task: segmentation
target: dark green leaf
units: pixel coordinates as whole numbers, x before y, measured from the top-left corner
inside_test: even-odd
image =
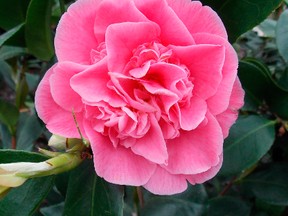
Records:
[[[227,197],[222,197],[211,200],[209,204],[208,215],[209,216],[249,216],[250,214],[250,208],[246,203],[239,199],[234,197],[230,197],[226,196]]]
[[[6,125],[2,124],[0,124],[0,135],[2,144],[2,148],[6,149],[11,148],[11,141],[12,139],[11,134],[9,130]]]
[[[27,8],[30,0],[20,0],[22,1],[16,0],[0,0],[0,27],[6,30],[8,30],[25,21],[26,13]]]
[[[190,201],[187,201],[179,199],[167,197],[157,197],[159,198],[154,198],[147,202],[144,207],[141,211],[141,215],[144,216],[173,216],[177,215],[186,216],[202,216],[205,210],[205,209],[203,205],[194,203]]]
[[[44,216],[62,216],[63,214],[64,206],[64,202],[61,203],[47,207],[41,208],[40,211]]]
[[[175,195],[171,196],[171,198],[181,199],[184,200],[200,204],[205,202],[206,200],[207,202],[208,196],[205,187],[201,184],[197,185],[189,185],[187,190],[182,193]]]
[[[43,200],[47,195],[53,185],[54,177],[46,177],[42,178],[37,178],[29,180],[21,186],[17,188],[12,189],[0,202],[0,216],[28,216],[32,214],[39,206]]]
[[[223,1],[219,0],[202,0],[201,2],[210,6],[217,12],[223,21],[226,28],[228,32],[230,42],[233,42],[241,35],[261,22],[280,4],[282,0],[249,0],[245,1],[241,0],[227,0]]]
[[[5,82],[11,89],[15,90],[15,83],[13,79],[12,78],[13,70],[9,64],[4,61],[0,60],[0,76],[2,76],[5,81]]]
[[[38,58],[47,61],[51,59],[54,53],[52,40],[51,27],[50,28],[51,11],[53,0],[31,0],[28,9],[26,21],[26,40],[27,46],[30,52]]]
[[[0,48],[0,60],[5,60],[18,56],[26,54],[27,52],[26,48],[10,46],[4,46]]]
[[[48,159],[47,158],[47,157],[41,154],[29,152],[17,150],[7,150],[1,149],[0,152],[0,163],[4,163],[23,162],[40,162]]]
[[[268,214],[270,216],[282,216],[285,209],[285,206],[273,205],[270,204],[259,199],[256,199],[256,207],[258,211],[264,212]]]
[[[253,192],[256,197],[270,204],[287,206],[288,204],[288,164],[274,164],[264,170],[257,172],[249,176],[242,181],[243,185]]]
[[[6,125],[10,128],[14,127],[16,124],[18,120],[19,115],[19,111],[18,110],[13,104],[9,103],[8,102],[1,99],[0,100],[0,122],[1,122]]]
[[[6,32],[0,36],[0,46],[1,46],[16,33],[18,32],[20,28],[25,24],[23,23],[19,25],[18,25],[15,27]]]
[[[224,144],[224,158],[223,165],[220,171],[221,175],[233,175],[238,174],[242,171],[252,166],[265,155],[272,145],[275,138],[275,132],[274,127],[276,122],[268,120],[259,116],[250,115],[252,116],[241,116],[236,123],[232,127],[229,135]]]
[[[21,113],[19,120],[19,122],[17,128],[17,149],[31,151],[33,147],[33,142],[40,136],[43,131],[44,127],[39,121],[36,115],[31,115],[27,113]]]
[[[276,31],[276,42],[279,52],[286,62],[288,63],[288,42],[287,44],[288,38],[288,10],[285,10],[281,15],[278,21]]]
[[[123,210],[124,206],[123,199],[123,188],[120,186],[113,185],[106,182],[102,179],[96,176],[92,161],[86,161],[77,168],[71,172],[66,198],[64,213],[64,215],[74,216],[85,215],[96,215],[119,216],[123,215]]]
[[[25,108],[25,103],[27,95],[28,95],[29,89],[25,76],[26,75],[23,75],[20,80],[17,84],[16,89],[16,107],[19,109],[23,108],[24,106]]]

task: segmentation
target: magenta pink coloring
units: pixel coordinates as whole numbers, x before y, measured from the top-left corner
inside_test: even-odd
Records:
[[[83,136],[90,141],[92,150],[95,169],[97,175],[114,184],[142,186],[154,194],[168,195],[183,192],[187,187],[187,183],[200,184],[210,179],[217,174],[222,164],[223,154],[223,141],[228,135],[229,129],[236,119],[243,102],[244,93],[237,77],[238,60],[235,51],[229,43],[224,25],[218,16],[210,7],[204,6],[198,1],[182,0],[78,0],[68,8],[67,12],[62,17],[56,30],[55,45],[58,62],[45,75],[36,92],[36,108],[40,118],[44,121],[51,132],[69,138],[80,138],[71,112],[74,112]]]

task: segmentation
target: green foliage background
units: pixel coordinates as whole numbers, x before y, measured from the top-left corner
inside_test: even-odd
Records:
[[[246,93],[245,102],[237,122],[231,129],[230,133],[224,144],[224,164],[218,175],[210,181],[201,185],[191,186],[182,194],[171,196],[155,196],[143,189],[112,185],[95,175],[92,161],[88,160],[72,171],[55,176],[45,177],[29,180],[23,186],[11,190],[4,198],[0,199],[0,216],[42,215],[46,216],[71,215],[119,215],[130,216],[136,214],[143,216],[199,216],[203,215],[214,216],[249,216],[283,216],[288,215],[288,55],[288,0],[202,0],[203,4],[210,5],[221,17],[228,31],[229,39],[239,55],[239,77]],[[66,0],[0,0],[0,164],[21,161],[42,161],[46,158],[36,152],[38,147],[47,148],[47,141],[50,135],[36,115],[34,108],[34,96],[36,87],[46,71],[56,60],[54,55],[53,38],[57,24],[61,15],[72,1]]]

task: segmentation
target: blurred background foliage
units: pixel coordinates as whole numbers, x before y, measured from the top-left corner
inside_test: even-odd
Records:
[[[54,216],[63,215],[122,215],[129,216],[137,214],[142,216],[171,216],[175,215],[188,216],[225,216],[283,216],[288,215],[288,55],[288,1],[274,0],[216,0],[202,0],[204,4],[210,5],[221,16],[228,31],[229,39],[239,56],[239,77],[246,93],[244,106],[241,110],[238,121],[231,129],[230,134],[224,144],[224,164],[218,175],[210,181],[202,185],[190,186],[188,190],[181,194],[172,196],[156,196],[149,193],[142,188],[124,187],[109,184],[95,175],[92,160],[87,160],[75,170],[59,175],[28,180],[23,186],[13,189],[4,197],[0,199],[0,216],[18,216],[34,215]],[[57,61],[54,53],[53,39],[60,16],[73,1],[67,0],[0,0],[0,164],[18,161],[42,161],[46,158],[37,153],[37,147],[48,148],[47,141],[51,135],[36,115],[34,107],[34,96],[37,85],[49,67]]]

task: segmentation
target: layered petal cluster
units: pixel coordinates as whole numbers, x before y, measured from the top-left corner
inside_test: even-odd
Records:
[[[223,140],[228,134],[229,129],[237,117],[237,111],[243,104],[243,91],[237,76],[238,59],[235,52],[229,43],[224,25],[218,16],[210,7],[204,6],[198,1],[182,0],[77,0],[62,17],[56,30],[55,45],[58,62],[46,74],[36,91],[36,108],[40,117],[52,133],[71,138],[80,138],[74,120],[75,116],[85,139],[91,143],[96,174],[114,184],[141,186],[156,194],[173,194],[183,192],[187,187],[187,182],[193,184],[202,183],[212,178],[219,170],[222,164]]]

